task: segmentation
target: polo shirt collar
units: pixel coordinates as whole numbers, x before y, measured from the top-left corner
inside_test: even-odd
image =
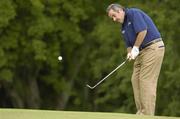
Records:
[[[127,18],[127,16],[129,9],[127,8],[125,8],[124,12],[125,10],[125,13],[124,20],[122,25],[126,22]]]

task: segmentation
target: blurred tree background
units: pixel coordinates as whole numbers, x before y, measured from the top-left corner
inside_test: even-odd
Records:
[[[88,84],[93,85],[105,76],[124,60],[126,56],[126,51],[122,37],[120,33],[120,25],[111,21],[107,16],[106,11],[106,7],[111,3],[115,2],[127,7],[136,7],[142,9],[152,18],[162,34],[166,47],[166,51],[164,60],[158,84],[158,91],[156,115],[173,116],[180,116],[180,49],[179,45],[180,31],[180,13],[179,0],[150,0],[152,1],[138,0],[134,1],[130,0],[111,0],[98,1],[86,0],[0,0],[0,108],[17,108],[40,109],[83,111],[117,112],[126,113],[136,113],[131,83],[132,62],[126,64],[101,85],[94,90],[89,89],[84,85]],[[57,58],[60,55],[64,58],[60,63]]]

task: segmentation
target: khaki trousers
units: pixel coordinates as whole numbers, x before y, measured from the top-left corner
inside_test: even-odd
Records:
[[[163,47],[164,45],[163,41],[160,41],[149,46],[140,51],[140,53],[135,60],[134,65],[132,79],[131,78],[133,89],[135,102],[137,110],[137,114],[144,115],[154,115],[155,111],[156,95],[157,84],[160,71],[164,55],[165,48]]]

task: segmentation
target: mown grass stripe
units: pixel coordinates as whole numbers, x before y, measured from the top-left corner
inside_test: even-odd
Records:
[[[43,110],[39,110],[21,109],[0,109],[0,119],[180,119],[180,117],[170,117],[152,116],[142,116],[130,114],[114,113],[110,113],[92,112],[82,112],[64,111],[57,111]]]

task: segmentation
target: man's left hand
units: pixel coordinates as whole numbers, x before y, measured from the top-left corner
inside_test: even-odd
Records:
[[[133,60],[138,56],[139,52],[139,48],[137,46],[133,46],[132,50],[131,51],[131,59],[133,59]]]

